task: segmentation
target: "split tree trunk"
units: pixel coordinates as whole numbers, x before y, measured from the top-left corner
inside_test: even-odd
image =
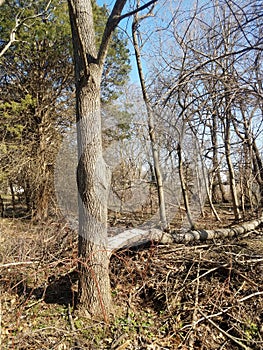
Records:
[[[93,21],[91,1],[79,0],[69,2],[69,11],[72,31],[75,66],[76,104],[78,151],[79,162],[77,172],[77,177],[79,197],[79,285],[78,304],[87,310],[91,315],[99,317],[103,316],[106,321],[111,308],[111,299],[109,275],[109,260],[107,252],[107,199],[110,179],[110,175],[102,156],[100,101],[100,86],[103,63],[98,61],[95,43],[95,35]]]
[[[132,14],[121,15],[127,0],[116,0],[112,11],[107,20],[98,51],[96,49],[96,44],[91,0],[68,0],[69,13],[72,32],[75,70],[76,104],[78,150],[79,160],[77,174],[79,201],[79,289],[78,302],[92,315],[107,320],[111,307],[111,297],[109,275],[109,264],[107,230],[107,203],[110,181],[110,172],[103,158],[102,151],[101,128],[100,91],[102,73],[112,33],[122,19]],[[145,4],[138,11],[149,5]],[[150,4],[158,0],[151,0]]]

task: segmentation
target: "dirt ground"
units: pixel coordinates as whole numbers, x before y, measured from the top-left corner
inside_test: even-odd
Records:
[[[77,235],[64,221],[53,221],[35,224],[28,220],[0,218],[0,273],[1,303],[1,349],[29,350],[56,349],[116,349],[180,349],[184,350],[193,349],[263,349],[263,231],[261,227],[243,236],[221,241],[197,242],[186,245],[182,244],[157,245],[153,243],[133,250],[116,252],[111,259],[111,277],[114,312],[109,324],[98,320],[92,320],[85,314],[73,311],[77,287]],[[207,218],[199,221],[200,226],[210,228],[217,224]],[[230,218],[219,226],[228,226],[232,219]]]

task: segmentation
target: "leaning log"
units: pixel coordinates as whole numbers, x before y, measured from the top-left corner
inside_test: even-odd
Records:
[[[207,230],[203,229],[199,230],[193,230],[185,232],[179,232],[167,233],[162,231],[158,229],[134,229],[126,230],[115,236],[109,238],[109,243],[108,245],[110,254],[111,252],[121,249],[127,249],[133,247],[139,246],[151,242],[157,242],[165,244],[170,243],[187,243],[193,241],[202,241],[214,239],[230,238],[235,236],[239,236],[254,230],[263,223],[263,214],[260,218],[227,228],[221,228],[213,230]]]

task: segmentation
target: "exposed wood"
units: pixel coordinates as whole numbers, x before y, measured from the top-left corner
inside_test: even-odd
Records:
[[[192,230],[187,232],[179,233],[167,233],[162,231],[158,229],[135,229],[127,230],[113,237],[110,237],[108,247],[110,253],[117,250],[121,249],[125,249],[138,246],[144,244],[151,242],[168,243],[187,243],[193,241],[202,241],[207,240],[224,238],[238,236],[254,230],[260,225],[263,224],[263,214],[260,218],[247,222],[227,228],[221,228],[214,230]]]
[[[114,237],[110,237],[109,240],[108,247],[110,252],[115,251],[119,249],[122,249],[134,247],[151,242],[173,243],[173,236],[158,229],[141,230],[143,229],[132,229],[128,230],[122,232]]]

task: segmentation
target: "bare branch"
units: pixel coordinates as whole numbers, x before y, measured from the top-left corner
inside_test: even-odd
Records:
[[[253,293],[249,295],[238,300],[240,302],[242,302],[255,296],[262,295],[263,293],[263,291],[260,291]]]
[[[97,58],[98,65],[102,68],[106,57],[108,48],[112,33],[115,30],[121,19],[121,13],[127,1],[128,0],[117,0],[108,19],[103,35],[98,54],[98,60]]]
[[[133,15],[147,8],[152,5],[156,4],[158,0],[153,0],[149,2],[140,7],[121,16],[120,19],[121,20],[128,17]]]
[[[243,349],[248,350],[252,350],[252,349],[241,342],[240,339],[237,338],[233,336],[227,332],[225,331],[221,328],[213,321],[209,318],[199,309],[199,311],[204,318],[216,328],[220,332],[225,336],[230,339],[235,343],[241,347]]]
[[[51,3],[51,0],[50,0],[47,5],[43,12],[33,16],[29,16],[22,19],[20,18],[20,14],[17,15],[15,21],[16,21],[15,25],[11,31],[10,33],[10,37],[8,42],[1,51],[0,54],[0,58],[2,57],[11,46],[13,43],[19,41],[17,40],[16,39],[16,34],[17,32],[21,27],[24,24],[28,21],[34,19],[41,17],[45,15]],[[4,1],[5,0],[0,0],[0,6],[3,5]]]
[[[121,15],[122,12],[127,0],[117,0],[111,13],[109,17],[105,28],[100,46],[98,55],[98,59],[97,62],[101,68],[105,60],[107,53],[108,46],[113,32],[118,25],[121,20],[139,12],[143,10],[157,2],[159,0],[152,0],[144,5],[134,10],[123,15]]]
[[[29,265],[37,263],[39,261],[22,261],[20,262],[16,262],[8,263],[0,265],[0,268],[5,268],[15,266],[25,265]]]
[[[194,74],[204,67],[210,63],[218,61],[223,58],[235,56],[244,54],[252,50],[255,51],[263,51],[262,47],[252,47],[254,48],[249,47],[245,47],[245,48],[232,52],[227,52],[222,54],[215,57],[208,58],[207,60],[197,65],[180,77],[179,81],[178,81],[166,92],[165,96],[163,96],[161,100],[157,101],[156,104],[160,104],[163,100],[166,105],[175,90],[189,78]]]

